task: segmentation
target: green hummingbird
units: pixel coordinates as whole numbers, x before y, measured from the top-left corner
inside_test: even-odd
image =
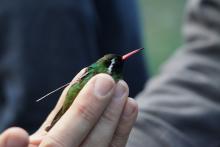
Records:
[[[50,125],[45,128],[46,131],[49,131],[56,123],[68,109],[71,105],[80,91],[91,78],[95,75],[101,73],[105,73],[111,75],[116,82],[121,79],[123,74],[122,73],[124,61],[130,57],[144,48],[140,48],[126,54],[122,56],[114,54],[108,54],[104,56],[98,60],[94,63],[87,67],[85,71],[80,78],[76,80],[76,82],[71,85],[66,94],[64,102],[62,106],[58,112],[55,116]],[[63,87],[67,86],[70,83],[68,83],[55,90],[56,91]],[[54,91],[39,99],[38,101],[54,92]]]

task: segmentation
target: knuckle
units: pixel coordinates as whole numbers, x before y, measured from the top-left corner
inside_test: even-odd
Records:
[[[65,147],[65,145],[60,141],[54,137],[50,135],[47,135],[47,138],[45,138],[46,141],[42,143],[42,146],[45,147]]]
[[[121,147],[120,144],[114,143],[112,143],[112,145],[111,143],[109,147]]]
[[[113,140],[110,145],[110,147],[120,147],[124,145],[125,146],[128,136],[124,134],[116,133],[114,136]]]
[[[94,109],[90,106],[86,106],[82,104],[78,104],[77,109],[77,114],[82,117],[86,120],[90,122],[91,121],[95,119],[93,118],[97,118],[97,114],[96,114]]]
[[[128,135],[129,134],[121,133],[115,133],[115,138],[116,142],[122,141],[127,139]]]
[[[115,142],[111,143],[109,147],[120,147],[122,145],[118,142]]]
[[[119,147],[117,144],[113,143],[111,143],[109,147]]]
[[[116,118],[114,111],[114,110],[107,108],[107,109],[104,113],[101,118],[103,121],[111,123],[117,121]]]

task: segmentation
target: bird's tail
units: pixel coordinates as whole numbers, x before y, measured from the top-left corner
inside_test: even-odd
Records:
[[[48,132],[56,123],[61,117],[63,114],[63,107],[61,107],[61,108],[52,121],[50,125],[45,128],[45,132],[46,130]]]

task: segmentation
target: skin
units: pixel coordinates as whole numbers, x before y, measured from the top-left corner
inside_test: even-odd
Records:
[[[98,74],[91,79],[84,87],[68,110],[49,132],[46,132],[44,128],[49,125],[64,101],[64,97],[69,87],[64,90],[56,106],[42,125],[35,133],[29,136],[25,130],[20,128],[9,128],[0,135],[0,147],[63,147],[107,147],[111,146],[118,147],[123,147],[125,146],[131,129],[136,119],[138,111],[138,107],[135,101],[128,97],[129,90],[127,84],[122,80],[116,83],[114,81],[108,74]],[[82,71],[73,79],[73,83],[83,71]]]

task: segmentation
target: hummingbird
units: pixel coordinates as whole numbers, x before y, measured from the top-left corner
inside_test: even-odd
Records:
[[[92,77],[100,73],[102,73],[109,74],[115,81],[116,82],[121,79],[123,78],[123,67],[124,61],[125,61],[130,57],[140,51],[144,49],[145,48],[141,48],[132,51],[122,56],[114,54],[109,54],[105,55],[94,63],[89,66],[85,69],[83,74],[71,85],[66,94],[64,102],[62,106],[58,112],[53,119],[50,125],[45,128],[45,132],[46,130],[48,132],[56,123],[68,109],[71,105],[81,90]],[[36,101],[38,101],[42,99],[56,91],[70,84],[68,83],[51,92],[47,94],[41,98]]]

